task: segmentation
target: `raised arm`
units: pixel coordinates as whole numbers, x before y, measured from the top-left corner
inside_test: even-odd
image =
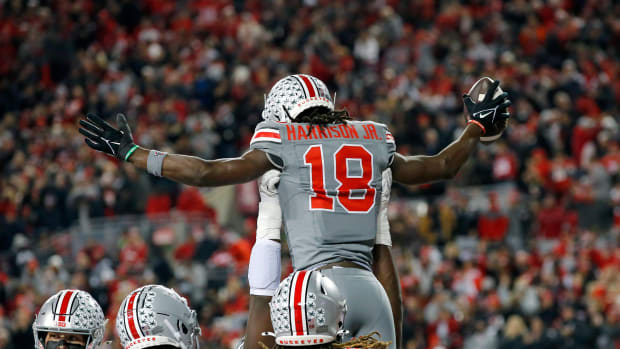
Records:
[[[426,183],[439,180],[450,179],[454,177],[476,147],[479,141],[479,137],[483,134],[481,128],[474,124],[469,124],[459,138],[449,145],[436,155],[428,156],[419,155],[415,156],[406,156],[396,153],[391,167],[393,175],[393,179],[398,182],[409,185]]]
[[[206,160],[193,156],[163,153],[142,148],[134,143],[130,128],[124,115],[118,113],[117,118],[118,129],[112,126],[94,114],[88,114],[86,120],[80,120],[80,132],[86,137],[85,142],[92,148],[106,153],[133,164],[139,168],[147,170],[152,174],[165,177],[175,181],[194,186],[218,186],[242,183],[255,179],[273,167],[266,154],[259,150],[252,150],[237,158],[210,160]]]
[[[486,131],[499,122],[505,122],[510,115],[507,108],[511,105],[511,101],[507,98],[508,94],[504,92],[495,97],[495,92],[499,85],[499,81],[495,80],[490,86],[483,100],[475,103],[469,95],[465,94],[463,98],[466,109],[468,124],[460,137],[437,154],[432,156],[407,156],[396,154],[391,166],[393,173],[393,179],[404,184],[421,184],[434,181],[453,178],[471,154]]]

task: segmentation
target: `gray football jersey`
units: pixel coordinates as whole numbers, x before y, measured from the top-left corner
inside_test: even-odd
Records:
[[[385,125],[367,121],[352,121],[345,124],[335,124],[322,128],[315,126],[308,135],[310,125],[301,123],[282,123],[271,121],[264,121],[257,126],[249,147],[264,151],[275,166],[282,171],[278,189],[284,224],[294,268],[299,271],[338,261],[349,260],[370,268],[377,227],[377,217],[381,199],[382,173],[391,163],[395,150],[394,139]]]

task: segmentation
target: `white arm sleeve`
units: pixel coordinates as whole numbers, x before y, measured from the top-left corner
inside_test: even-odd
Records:
[[[270,170],[263,175],[258,181],[259,192],[260,196],[259,211],[258,213],[256,239],[265,239],[280,240],[280,235],[282,223],[282,215],[277,188],[280,177],[280,172],[276,170]]]
[[[248,271],[248,278],[251,295],[268,296],[273,296],[279,285],[281,274],[281,243],[266,239],[257,240],[252,249]]]
[[[382,188],[381,201],[378,214],[377,220],[377,231],[375,244],[385,245],[388,246],[392,246],[391,236],[389,223],[387,213],[390,197],[391,188],[392,184],[392,172],[390,168],[387,168],[382,174]]]
[[[281,247],[280,243],[272,240],[280,240],[280,235],[282,223],[282,215],[277,188],[280,177],[280,172],[276,170],[270,170],[263,175],[258,181],[260,199],[257,223],[256,242],[252,249],[248,271],[248,278],[251,295],[268,296],[273,296],[279,285],[281,274]]]

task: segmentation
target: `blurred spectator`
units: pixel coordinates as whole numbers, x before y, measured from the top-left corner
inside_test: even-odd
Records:
[[[478,223],[477,228],[481,239],[493,241],[500,241],[504,240],[509,224],[509,218],[501,213],[496,193],[491,193],[489,196],[489,210],[478,217]]]
[[[620,280],[620,235],[619,58],[618,3],[611,1],[394,1],[366,3],[357,1],[98,1],[79,0],[67,2],[6,1],[0,7],[0,194],[0,348],[32,345],[30,325],[36,306],[56,290],[72,286],[89,288],[110,316],[131,289],[148,282],[162,282],[179,288],[200,311],[204,347],[228,348],[242,332],[248,294],[244,273],[254,236],[257,195],[254,183],[238,187],[234,207],[244,219],[222,227],[202,191],[157,178],[84,147],[76,121],[88,111],[112,121],[116,112],[126,112],[138,144],[208,158],[237,156],[245,150],[263,107],[263,94],[283,75],[299,72],[313,74],[324,80],[353,117],[388,123],[401,152],[430,155],[451,142],[464,124],[460,96],[481,76],[497,77],[513,102],[511,124],[499,142],[479,147],[454,181],[413,188],[394,186],[390,218],[396,258],[403,288],[406,348],[502,348],[523,347],[612,348],[620,345]]]
[[[511,315],[508,319],[504,328],[503,334],[503,338],[499,345],[499,349],[515,349],[524,347],[524,338],[527,333],[527,329],[524,321],[521,316],[515,315]]]

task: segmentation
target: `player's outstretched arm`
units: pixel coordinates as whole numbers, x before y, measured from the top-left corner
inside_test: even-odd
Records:
[[[251,150],[237,158],[210,160],[205,160],[198,157],[176,154],[170,154],[166,155],[162,168],[161,175],[175,181],[194,186],[218,186],[236,184],[247,182],[257,178],[268,170],[273,168],[265,153],[259,150]],[[149,153],[148,149],[138,148],[128,161],[142,169],[147,169],[147,164]]]
[[[392,310],[396,335],[396,346],[398,349],[402,348],[402,297],[400,283],[398,273],[391,252],[391,247],[386,245],[376,244],[373,249],[373,272],[375,276],[384,288],[388,296]]]
[[[265,153],[259,150],[252,150],[237,158],[210,160],[206,160],[193,156],[163,153],[142,148],[135,144],[127,120],[123,114],[117,114],[118,129],[112,126],[94,114],[88,114],[86,120],[79,120],[82,127],[78,130],[86,137],[85,141],[87,145],[96,150],[101,151],[133,164],[139,168],[147,170],[151,174],[168,178],[175,181],[194,186],[217,186],[243,183],[257,178],[268,170],[274,168]]]
[[[460,137],[437,154],[432,156],[404,156],[396,153],[391,166],[393,173],[393,179],[404,184],[420,184],[445,179],[450,179],[454,177],[476,147],[481,136],[493,125],[510,116],[506,109],[512,104],[506,92],[494,96],[500,82],[496,79],[491,85],[482,101],[475,103],[468,94],[463,95],[463,100],[466,108],[468,124]],[[500,116],[495,116],[503,110]]]
[[[481,128],[474,124],[469,124],[462,133],[460,137],[437,154],[432,156],[406,156],[396,153],[391,167],[393,175],[393,179],[398,182],[409,185],[426,183],[439,180],[450,179],[454,177],[476,147],[483,132]]]

